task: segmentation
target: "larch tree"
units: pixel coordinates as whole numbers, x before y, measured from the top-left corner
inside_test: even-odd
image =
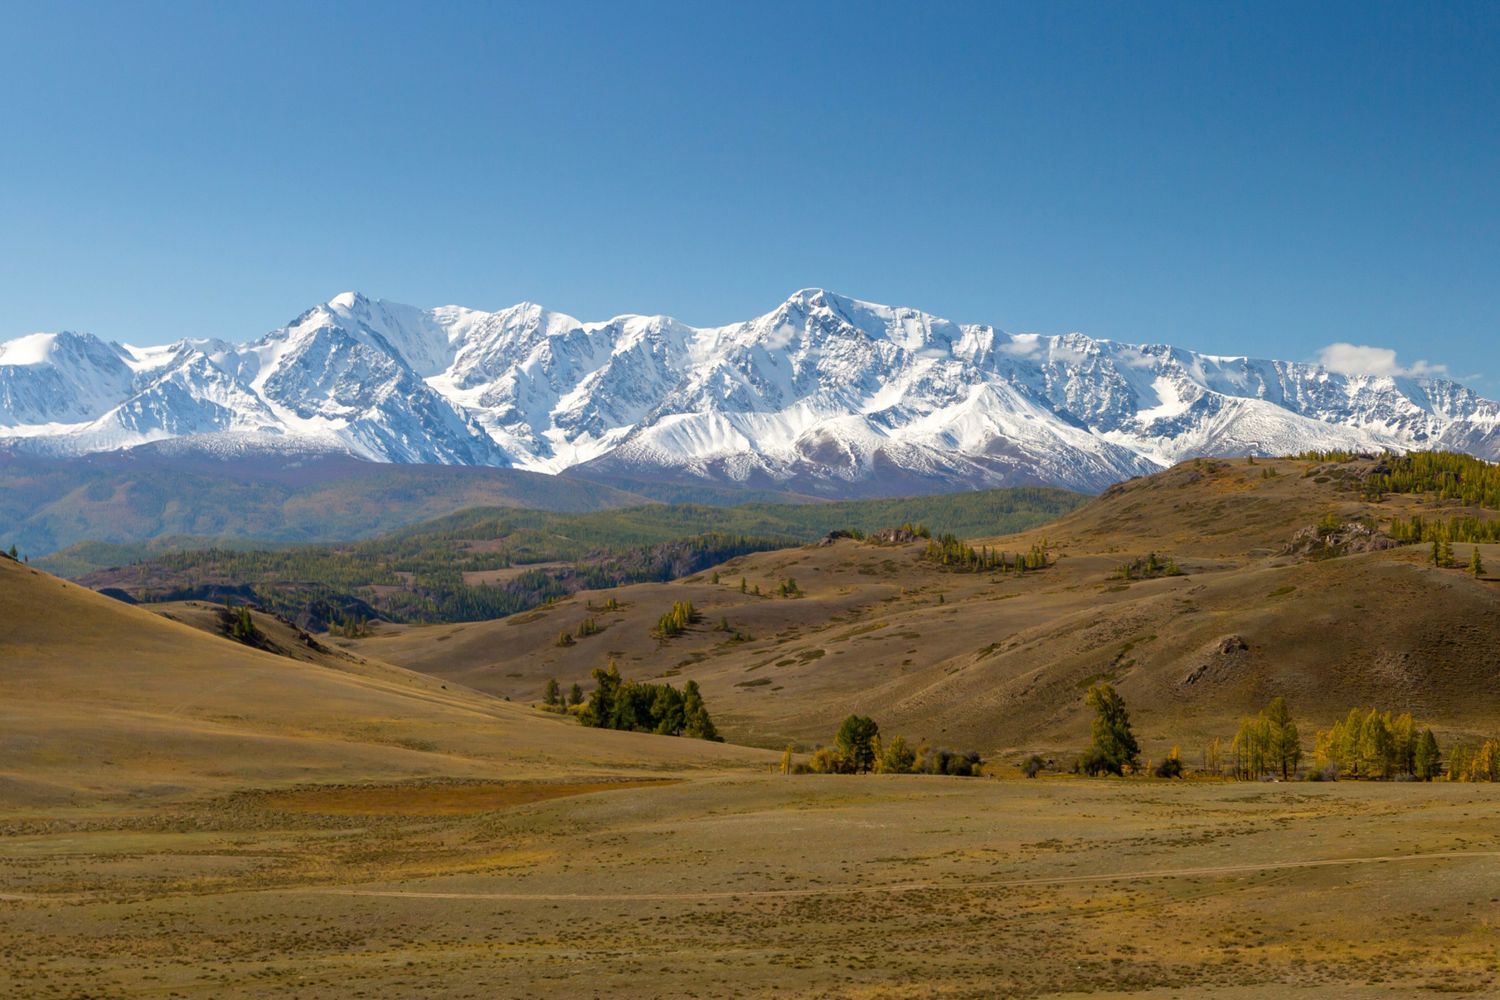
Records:
[[[1269,727],[1269,762],[1281,772],[1283,780],[1288,780],[1297,770],[1302,754],[1299,732],[1284,697],[1276,696],[1262,713]]]
[[[1135,769],[1139,764],[1139,745],[1134,735],[1125,703],[1114,687],[1106,682],[1100,682],[1089,689],[1085,703],[1096,712],[1091,728],[1092,742],[1088,753],[1081,763],[1081,769],[1092,774],[1109,773],[1120,775],[1127,768]]]
[[[871,718],[851,713],[842,723],[834,740],[839,752],[850,764],[856,773],[869,772],[874,766],[876,758],[875,744],[879,730],[878,724]]]
[[[1439,747],[1431,728],[1426,728],[1416,742],[1414,758],[1414,775],[1424,781],[1432,781],[1440,775],[1442,760]]]

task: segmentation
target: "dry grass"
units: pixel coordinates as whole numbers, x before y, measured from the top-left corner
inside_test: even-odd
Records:
[[[1262,785],[1117,781],[761,776],[701,779],[469,811],[480,792],[416,785],[288,796],[241,795],[183,804],[142,819],[99,807],[68,821],[0,824],[0,993],[21,996],[453,997],[696,996],[956,997],[1102,995],[1181,997],[1495,995],[1493,920],[1500,812],[1488,788],[1456,785]],[[419,816],[400,811],[401,801],[430,801]]]
[[[305,788],[265,794],[259,801],[272,811],[333,816],[377,816],[384,817],[461,816],[494,811],[571,796],[668,784],[672,781],[656,780],[581,782],[547,782],[362,786]]]

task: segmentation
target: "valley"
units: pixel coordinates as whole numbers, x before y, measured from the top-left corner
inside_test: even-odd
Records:
[[[1357,704],[1411,712],[1449,748],[1500,732],[1499,582],[1464,569],[1474,553],[1500,570],[1489,487],[1395,488],[1446,474],[1380,479],[1383,458],[1326,454],[1286,460],[1194,460],[1045,517],[992,537],[962,519],[1003,499],[978,495],[927,508],[934,523],[855,537],[816,523],[818,539],[739,555],[673,579],[586,589],[497,620],[416,624],[369,621],[359,635],[308,631],[265,610],[196,599],[129,605],[8,558],[0,563],[0,992],[29,996],[481,996],[1182,997],[1485,995],[1496,990],[1491,914],[1500,825],[1492,784],[1442,781],[1244,782],[1206,773],[1199,752],[1278,694],[1294,708],[1310,774],[1315,735]],[[626,678],[699,687],[725,742],[591,728],[537,706],[549,679],[592,689],[591,672],[613,660]],[[805,762],[851,712],[873,716],[883,738],[981,753],[984,775],[781,773],[787,758]],[[1068,773],[1091,733],[1084,691],[1102,680],[1123,695],[1142,747],[1142,772],[1099,780]],[[492,511],[459,514],[411,537],[482,555],[528,539],[535,557],[584,522]],[[1434,566],[1427,544],[1398,545],[1382,533],[1395,522],[1430,532],[1463,518],[1449,566]],[[1145,776],[1176,745],[1188,767],[1186,780]],[[697,618],[669,637],[658,621],[675,604],[692,604]],[[653,515],[641,508],[602,515],[611,532]],[[790,507],[704,517],[787,517]],[[1032,754],[1045,760],[1033,781],[1018,766]],[[940,537],[956,523],[976,550]]]

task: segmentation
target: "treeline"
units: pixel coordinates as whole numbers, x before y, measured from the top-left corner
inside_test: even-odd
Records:
[[[578,715],[580,722],[587,726],[694,738],[718,742],[722,741],[709,715],[696,681],[688,680],[681,691],[668,684],[654,684],[622,679],[616,664],[611,660],[607,669],[595,669],[591,674],[596,685]],[[547,696],[555,706],[559,693],[555,680],[549,683]],[[582,696],[580,688],[575,683],[572,697]]]
[[[376,542],[270,551],[208,550],[174,553],[115,571],[95,583],[123,588],[139,600],[241,599],[265,606],[309,629],[322,629],[356,615],[405,623],[426,623],[486,620],[526,611],[584,589],[607,589],[631,583],[669,581],[745,554],[785,547],[788,539],[710,533],[622,552],[597,554],[592,560],[561,566],[538,566],[493,583],[466,583],[464,558],[442,546],[417,558],[392,557]]]
[[[414,554],[444,544],[463,550],[468,542],[478,539],[497,541],[480,554],[494,565],[463,567],[469,569],[584,559],[601,552],[618,552],[682,538],[714,533],[783,538],[791,544],[814,541],[832,531],[846,530],[855,536],[908,520],[940,524],[957,534],[975,536],[1017,532],[1045,523],[1080,506],[1090,498],[1070,491],[1041,487],[1013,488],[916,497],[795,504],[750,503],[729,507],[690,503],[661,504],[581,514],[562,514],[512,508],[472,508],[394,533],[381,541]]]
[[[962,572],[983,572],[1020,573],[1046,568],[1049,564],[1049,554],[1046,542],[1034,544],[1028,552],[1007,553],[985,546],[977,548],[950,533],[944,533],[929,541],[922,554],[923,558],[942,567]]]
[[[1393,518],[1388,533],[1393,539],[1408,544],[1496,543],[1500,541],[1500,519],[1490,520],[1469,516],[1447,519],[1429,519],[1415,513],[1410,519]]]
[[[1389,779],[1401,776],[1431,781],[1441,776],[1443,759],[1439,744],[1430,728],[1419,729],[1409,712],[1393,718],[1389,711],[1353,708],[1344,719],[1335,723],[1327,730],[1318,732],[1316,739],[1316,760],[1326,777],[1354,779]]]
[[[980,775],[984,759],[975,751],[957,752],[944,748],[912,747],[900,734],[883,744],[878,725],[871,717],[852,714],[844,719],[836,735],[833,747],[818,747],[807,762],[793,762],[794,747],[788,746],[783,754],[781,772],[789,774],[821,773],[838,774],[878,773],[883,774],[924,774],[971,777]]]
[[[1201,774],[1257,781],[1271,776],[1283,780],[1327,781],[1331,780],[1500,781],[1500,739],[1487,739],[1475,744],[1454,742],[1445,753],[1432,729],[1418,724],[1411,714],[1356,708],[1326,729],[1315,733],[1315,766],[1301,771],[1305,757],[1299,728],[1285,699],[1277,696],[1255,715],[1242,719],[1234,738],[1227,745],[1218,737],[1203,748]],[[1109,683],[1091,686],[1084,701],[1094,712],[1091,746],[1075,760],[1073,771],[1089,775],[1151,774],[1161,778],[1180,778],[1188,773],[1176,746],[1154,767],[1142,760],[1124,700]],[[1032,778],[1044,767],[1041,758],[1034,755],[1022,769]]]
[[[1500,509],[1500,466],[1468,455],[1451,452],[1411,452],[1406,454],[1385,456],[1380,466],[1365,478],[1365,491],[1369,499],[1379,500],[1382,495],[1393,493],[1424,495],[1439,500],[1456,500],[1466,504],[1492,509]]]

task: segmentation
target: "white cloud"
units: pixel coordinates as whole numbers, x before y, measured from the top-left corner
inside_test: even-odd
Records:
[[[1040,335],[1034,334],[1011,334],[1009,341],[997,345],[997,349],[1004,353],[1023,358],[1035,357],[1040,351],[1042,347]]]
[[[1386,348],[1335,342],[1323,348],[1317,353],[1316,362],[1331,371],[1349,375],[1378,376],[1446,376],[1448,371],[1447,366],[1420,360],[1405,366],[1399,363],[1396,351]]]

